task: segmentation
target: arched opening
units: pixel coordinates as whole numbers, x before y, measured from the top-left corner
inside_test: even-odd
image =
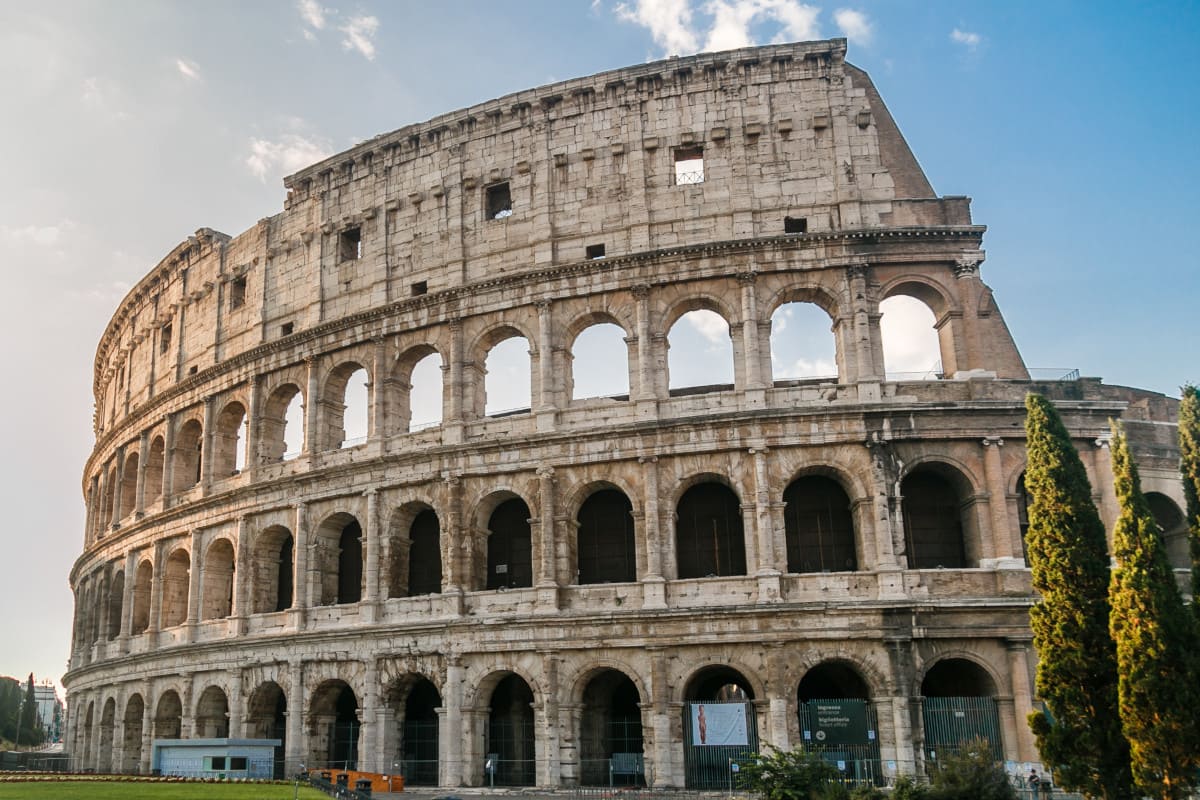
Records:
[[[112,762],[116,707],[114,698],[109,698],[104,705],[100,723],[99,746],[97,758],[97,772],[104,774],[113,772]]]
[[[1025,563],[1029,565],[1027,534],[1030,525],[1028,511],[1031,499],[1025,483],[1025,473],[1024,470],[1018,478],[1017,489],[1017,510],[1018,522],[1022,546],[1022,553]]]
[[[855,534],[849,499],[845,491],[837,481],[823,475],[807,475],[794,480],[783,492],[787,557],[787,571],[795,573],[852,571],[857,569]]]
[[[173,690],[168,690],[160,696],[156,709],[153,734],[154,739],[179,739],[181,731],[182,711],[182,705],[179,695]]]
[[[131,625],[131,633],[136,634],[144,633],[149,626],[153,572],[153,567],[149,561],[143,561],[137,566],[133,595],[133,603]]]
[[[905,476],[901,483],[903,518],[909,569],[964,568],[968,566],[963,519],[963,503],[958,491],[947,477],[931,468],[918,468]]]
[[[694,485],[685,492],[678,502],[676,518],[676,553],[679,578],[684,579],[717,576],[746,575],[746,566],[743,523],[738,496],[728,487],[713,480]]]
[[[235,567],[234,548],[228,539],[217,539],[208,549],[202,566],[203,576],[202,587],[201,620],[222,619],[232,615]]]
[[[141,694],[134,694],[128,699],[123,719],[122,760],[117,767],[118,771],[125,774],[135,774],[140,771],[142,748],[143,723],[145,712],[145,704]]]
[[[606,488],[592,493],[581,506],[578,513],[577,552],[578,584],[587,584],[636,581],[636,547],[631,501],[620,489]]]
[[[263,406],[258,426],[260,462],[273,463],[294,458],[302,452],[304,444],[304,399],[300,389],[296,384],[289,383],[278,387],[269,396]]]
[[[886,375],[889,380],[936,380],[942,377],[942,366],[939,334],[935,326],[935,316],[929,305],[915,297],[897,294],[882,301],[879,307],[881,315],[879,324]]]
[[[511,498],[500,504],[492,513],[488,523],[487,556],[487,578],[485,589],[532,587],[532,543],[529,519],[531,514],[525,502],[519,498]]]
[[[580,726],[580,780],[583,785],[640,785],[644,784],[643,735],[639,690],[628,676],[614,669],[605,669],[597,673],[588,683],[584,690]]]
[[[329,680],[320,685],[314,693],[311,702],[308,729],[309,748],[308,767],[323,766],[331,769],[352,770],[357,769],[360,722],[358,714],[359,706],[355,692],[342,680]]]
[[[190,419],[181,426],[175,443],[173,465],[173,493],[181,493],[200,483],[202,462],[203,432],[201,423],[194,419]]]
[[[443,362],[440,353],[434,352],[425,356],[413,366],[410,379],[408,431],[415,431],[440,425],[443,418]]]
[[[669,388],[672,395],[691,394],[732,389],[734,382],[734,366],[732,340],[728,322],[719,313],[706,309],[698,309],[684,313],[672,326],[667,335]]]
[[[115,500],[119,493],[118,474],[115,466],[109,469],[103,496],[103,510],[101,522],[101,536],[115,521]]]
[[[793,381],[838,378],[836,343],[831,331],[831,321],[827,312],[812,302],[788,302],[777,307],[771,318],[770,348],[772,375],[775,384],[785,384]]]
[[[90,761],[92,753],[92,739],[94,720],[94,702],[89,702],[87,706],[87,710],[85,715],[82,734],[83,744],[82,762],[87,765]]]
[[[431,509],[425,509],[418,514],[411,525],[409,536],[410,544],[408,563],[408,595],[435,594],[441,591],[441,567],[440,524],[436,513]]]
[[[120,486],[120,513],[123,518],[135,512],[136,504],[136,493],[139,456],[138,452],[132,452],[125,457]]]
[[[317,540],[320,544],[317,555],[317,565],[320,577],[320,599],[315,605],[352,604],[361,601],[363,572],[362,551],[362,529],[356,518],[347,513],[337,513],[328,518],[317,530]]]
[[[585,328],[572,343],[569,353],[570,370],[568,379],[571,399],[575,400],[603,397],[614,399],[628,399],[629,392],[628,348],[625,342],[625,331],[614,323],[598,323]]]
[[[124,609],[124,595],[125,579],[124,572],[117,572],[114,576],[110,585],[107,598],[108,606],[106,638],[110,640],[118,638],[121,631],[122,617]]]
[[[728,786],[730,760],[739,760],[758,750],[757,722],[753,707],[754,691],[748,680],[737,670],[724,666],[710,666],[699,671],[688,681],[684,691],[683,739],[685,755],[685,783],[688,789],[721,789]]]
[[[496,686],[492,694],[488,709],[487,739],[485,743],[485,781],[492,777],[496,786],[530,786],[535,783],[536,765],[534,729],[533,694],[527,683],[516,674],[508,674]]]
[[[440,693],[432,682],[420,675],[409,674],[391,684],[386,693],[386,702],[393,715],[397,737],[391,753],[392,770],[405,776],[405,786],[437,786],[439,777],[439,709],[441,705]]]
[[[1152,515],[1160,531],[1170,566],[1178,570],[1190,570],[1192,566],[1188,526],[1184,514],[1171,498],[1159,492],[1147,491],[1145,496]]]
[[[927,671],[921,687],[926,759],[935,763],[941,754],[946,754],[959,750],[972,740],[983,739],[988,742],[995,760],[1001,760],[1003,752],[995,683],[985,670],[971,661],[960,658],[947,658],[937,662]]]
[[[157,435],[151,442],[146,462],[144,477],[145,486],[144,495],[144,500],[147,505],[155,503],[162,497],[163,487],[163,472],[165,460],[165,443],[163,437]]]
[[[228,403],[217,417],[213,457],[213,476],[217,481],[239,473],[244,468],[247,416],[243,405],[237,401]]]
[[[277,739],[281,744],[275,747],[274,762],[274,778],[279,779],[284,776],[284,755],[286,751],[287,715],[287,705],[286,696],[280,686],[273,681],[267,681],[255,688],[248,701],[246,722],[248,738]]]
[[[229,738],[229,709],[227,697],[224,691],[216,686],[209,686],[202,693],[197,704],[196,710],[194,734],[196,738]]]
[[[823,663],[808,670],[799,684],[797,695],[801,735],[807,749],[817,752],[828,762],[837,767],[848,780],[878,783],[885,777],[880,767],[880,753],[876,715],[870,700],[869,688],[857,670],[848,664],[836,661]]]
[[[354,362],[347,362],[334,369],[327,380],[320,405],[322,412],[321,428],[323,432],[322,441],[323,449],[328,450],[351,447],[365,443],[368,435],[369,411],[369,375],[364,367]]]
[[[484,415],[489,416],[499,416],[527,412],[531,409],[531,369],[530,346],[528,340],[519,335],[513,335],[496,342],[486,354],[484,370]]]
[[[178,549],[171,553],[165,564],[163,573],[161,613],[162,627],[166,628],[182,624],[187,619],[190,575],[190,556],[186,550]]]
[[[255,549],[255,578],[252,590],[254,596],[253,605],[254,613],[271,613],[286,610],[293,605],[293,584],[294,540],[289,530],[281,526],[270,526],[259,535]]]

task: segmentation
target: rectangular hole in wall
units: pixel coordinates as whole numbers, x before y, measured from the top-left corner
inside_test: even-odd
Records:
[[[784,230],[785,234],[801,234],[807,232],[807,218],[785,217],[784,222]]]
[[[586,246],[586,258],[590,260],[605,258],[605,244],[600,243]]]
[[[198,370],[198,366],[191,366],[188,371],[188,375],[193,375],[197,374]]]
[[[245,303],[247,283],[245,276],[234,279],[231,283],[230,286],[229,305],[231,311],[242,307]]]
[[[281,325],[281,336],[287,336],[292,334],[294,330],[294,322],[286,322]]]
[[[343,261],[356,260],[362,258],[362,240],[361,229],[358,225],[344,230],[339,235],[339,260]]]
[[[485,210],[487,219],[493,220],[506,218],[512,215],[512,201],[509,182],[502,182],[487,187],[485,200],[486,204]]]
[[[418,296],[426,294],[428,291],[427,281],[419,281],[411,284],[411,292],[412,296]]]
[[[691,185],[704,183],[704,164],[702,147],[689,147],[674,149],[675,185]]]

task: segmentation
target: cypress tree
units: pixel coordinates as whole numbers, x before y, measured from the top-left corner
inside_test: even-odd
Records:
[[[1182,386],[1179,414],[1179,439],[1181,455],[1181,469],[1186,506],[1192,566],[1192,605],[1194,613],[1200,618],[1200,391],[1194,385]]]
[[[1043,761],[1051,768],[1057,785],[1090,797],[1123,800],[1132,796],[1129,749],[1122,735],[1118,710],[1116,649],[1109,632],[1108,606],[1109,563],[1105,527],[1094,505],[1086,471],[1054,406],[1043,397],[1031,394],[1026,397],[1027,466],[1024,481],[1029,498],[1026,542],[1034,587],[1042,597],[1030,611],[1030,623],[1039,657],[1036,686],[1049,714],[1035,713],[1028,717]]]
[[[1114,531],[1114,555],[1117,561],[1110,584],[1110,627],[1116,646],[1120,678],[1118,692],[1123,732],[1130,745],[1132,773],[1137,787],[1151,797],[1173,800],[1187,796],[1200,764],[1195,715],[1197,694],[1190,680],[1196,635],[1193,617],[1183,605],[1159,530],[1143,494],[1124,431],[1115,421],[1112,448],[1113,476],[1121,511]]]
[[[19,742],[29,745],[40,744],[40,739],[36,741],[35,730],[37,718],[37,710],[33,674],[29,673],[23,704],[22,703],[19,720]]]

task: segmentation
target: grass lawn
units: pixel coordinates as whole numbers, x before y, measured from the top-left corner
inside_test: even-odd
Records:
[[[0,782],[0,800],[143,800],[256,800],[293,800],[293,785],[201,784],[100,781],[68,781],[58,782]],[[299,797],[303,800],[328,800],[327,796],[307,786],[300,786]]]

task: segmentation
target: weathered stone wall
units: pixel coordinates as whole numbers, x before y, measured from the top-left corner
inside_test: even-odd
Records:
[[[995,703],[1008,758],[1036,758],[1023,719],[1032,706],[1027,608],[1033,600],[1021,550],[1022,395],[1040,390],[1058,401],[1086,459],[1106,522],[1115,518],[1105,440],[1108,418],[1132,412],[1157,491],[1179,500],[1168,473],[1170,400],[1081,379],[1032,383],[980,271],[982,227],[972,225],[966,198],[936,198],[866,75],[844,64],[842,40],[671,59],[524,92],[384,135],[289,177],[285,210],[235,238],[203,228],[173,251],[126,297],[101,341],[96,360],[96,446],[83,474],[88,516],[83,552],[71,574],[77,608],[70,672],[71,748],[85,763],[148,768],[151,737],[216,730],[223,715],[232,736],[286,730],[288,767],[325,760],[339,690],[355,693],[359,764],[385,771],[401,756],[405,697],[427,679],[440,697],[438,779],[443,785],[481,784],[492,692],[511,674],[532,692],[538,785],[572,784],[584,776],[582,736],[596,678],[620,673],[638,690],[648,781],[659,786],[685,783],[683,703],[700,698],[704,676],[735,675],[752,699],[763,743],[799,744],[798,688],[805,676],[840,663],[861,678],[877,716],[881,758],[915,769],[922,753],[922,680],[938,664],[978,673]],[[796,548],[784,491],[805,476],[830,477],[849,503],[851,570],[789,572]],[[775,381],[770,350],[772,312],[788,301],[812,302],[829,314],[837,355],[836,379]],[[733,493],[745,566],[687,578],[680,567],[685,495],[696,487]],[[670,391],[667,334],[685,312],[711,309],[728,321],[734,361],[733,385]],[[936,315],[945,381],[887,379],[878,304],[897,293],[923,300]],[[615,488],[629,501],[633,579],[581,585],[581,508],[596,492]],[[576,337],[595,323],[616,323],[625,335],[630,394],[617,398],[573,399]],[[922,563],[903,488],[916,475],[949,487],[959,564]],[[530,344],[531,408],[500,417],[485,414],[486,354],[512,334]],[[528,507],[528,584],[493,589],[492,512],[516,498]],[[414,364],[432,352],[442,357],[442,422],[411,431],[408,409]],[[359,367],[369,374],[366,441],[343,442],[346,379]],[[284,455],[284,409],[294,395],[303,401],[303,452]],[[703,182],[675,185],[674,152],[703,147]],[[426,509],[438,517],[434,560],[418,554],[415,520]],[[407,596],[412,561],[440,571],[440,591]],[[488,187],[508,182],[512,215],[487,218]],[[238,423],[248,418],[244,468],[234,469]],[[784,234],[784,217],[806,220],[807,232]]]

